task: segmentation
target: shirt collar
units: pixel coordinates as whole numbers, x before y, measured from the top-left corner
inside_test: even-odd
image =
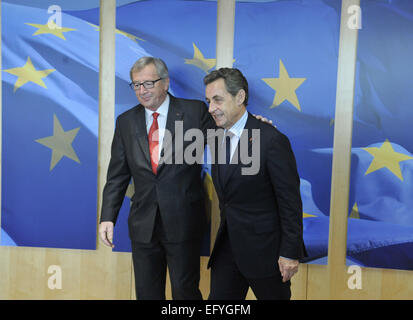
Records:
[[[151,119],[153,113],[156,112],[160,114],[162,116],[167,117],[169,106],[170,98],[168,93],[165,99],[162,104],[161,104],[157,110],[153,111],[146,108],[145,109],[146,117],[147,119]]]
[[[227,130],[229,131],[233,134],[237,136],[239,138],[241,135],[247,121],[248,115],[248,113],[245,109],[244,113],[240,119],[229,129]],[[226,129],[225,134],[227,131]]]

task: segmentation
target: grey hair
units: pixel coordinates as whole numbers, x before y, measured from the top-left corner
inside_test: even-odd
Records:
[[[130,78],[132,82],[132,75],[134,72],[138,72],[148,65],[152,64],[155,66],[158,76],[163,79],[169,78],[169,74],[168,69],[165,63],[162,59],[153,57],[146,56],[137,60],[132,67],[130,71]]]

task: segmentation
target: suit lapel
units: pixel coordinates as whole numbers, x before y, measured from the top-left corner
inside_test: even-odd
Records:
[[[175,125],[176,121],[182,121],[184,115],[181,107],[177,99],[170,95],[170,101],[165,129],[166,133],[162,145],[162,149],[160,155],[161,155],[157,171],[157,175],[169,160],[169,162],[175,157],[172,151],[174,143],[175,137]],[[170,138],[165,138],[170,132]],[[169,153],[164,150],[171,151]],[[179,149],[178,152],[182,152]],[[172,156],[172,159],[168,158]]]
[[[216,150],[211,150],[211,157],[212,155],[213,157],[213,163],[211,166],[211,173],[215,188],[218,195],[221,196],[223,192],[223,188],[220,182],[218,171],[218,165],[219,167],[218,160],[218,151],[220,140],[217,136],[215,139],[214,149]],[[213,155],[212,153],[213,151],[214,153]]]
[[[136,130],[136,135],[138,143],[144,156],[147,161],[146,162],[148,170],[152,171],[149,152],[149,146],[148,137],[146,129],[145,112],[145,108],[141,105],[140,104],[136,110],[136,114],[135,118],[136,124],[135,126]]]
[[[225,178],[224,180],[224,184],[222,187],[223,190],[231,178],[233,174],[237,171],[240,166],[242,166],[240,148],[240,143],[242,139],[248,139],[248,148],[248,154],[251,154],[251,139],[249,139],[248,138],[248,134],[251,133],[252,126],[251,125],[251,116],[248,112],[248,118],[243,131],[238,142],[232,158],[231,161],[231,165],[230,165]],[[244,149],[242,152],[245,153]]]

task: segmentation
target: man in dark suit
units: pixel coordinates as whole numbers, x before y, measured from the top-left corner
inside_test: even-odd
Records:
[[[132,81],[130,85],[135,92],[140,104],[122,114],[117,118],[106,182],[103,194],[102,209],[99,230],[101,240],[107,245],[112,247],[113,229],[127,188],[132,176],[134,183],[135,191],[128,220],[129,233],[132,243],[132,253],[135,277],[136,295],[138,299],[165,299],[165,286],[167,265],[169,270],[173,299],[203,299],[199,289],[200,269],[200,250],[207,219],[204,203],[204,191],[201,176],[201,164],[197,163],[190,165],[183,161],[169,161],[178,154],[182,154],[190,142],[179,139],[184,144],[175,143],[175,126],[179,124],[179,134],[195,127],[203,132],[208,128],[213,128],[215,124],[204,103],[196,100],[177,99],[168,93],[169,81],[168,68],[162,60],[150,57],[145,57],[138,60],[131,69],[130,76]],[[206,141],[198,141],[203,149]]]
[[[208,265],[211,269],[211,287],[209,299],[214,300],[244,299],[250,286],[258,299],[291,299],[290,279],[298,270],[299,260],[305,253],[302,231],[302,203],[300,195],[300,182],[293,153],[288,138],[271,125],[260,121],[251,116],[246,110],[248,99],[248,82],[238,69],[222,68],[212,72],[203,79],[206,89],[206,99],[209,104],[209,110],[217,125],[224,129],[225,141],[222,137],[208,142],[211,146],[215,144],[213,159],[217,160],[216,155],[225,154],[223,162],[213,163],[211,170],[213,181],[219,200],[221,220],[217,236]]]

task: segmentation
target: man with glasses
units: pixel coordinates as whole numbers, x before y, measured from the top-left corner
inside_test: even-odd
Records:
[[[171,283],[173,299],[203,299],[199,289],[200,271],[200,252],[202,239],[205,233],[207,221],[204,202],[204,191],[201,176],[201,164],[171,163],[160,163],[165,149],[163,136],[166,130],[174,137],[175,133],[175,123],[181,121],[184,132],[189,129],[197,128],[205,132],[207,128],[213,128],[215,124],[208,112],[206,105],[201,101],[176,98],[168,93],[169,83],[168,68],[161,59],[150,57],[143,57],[134,64],[130,71],[131,87],[135,92],[140,104],[122,114],[117,118],[106,182],[104,190],[99,232],[101,240],[107,245],[113,247],[113,228],[127,188],[132,176],[134,181],[135,190],[128,220],[129,234],[132,244],[132,253],[135,277],[136,295],[138,299],[165,300],[165,291],[166,271],[168,266]],[[173,141],[169,146],[173,154],[180,151],[175,149]]]

